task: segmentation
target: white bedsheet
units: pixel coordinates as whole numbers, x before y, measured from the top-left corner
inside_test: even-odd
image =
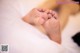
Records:
[[[21,20],[17,20],[19,19],[15,20],[16,21],[11,24],[7,26],[4,27],[6,27],[3,31],[2,33],[4,34],[0,35],[0,44],[8,44],[9,46],[9,53],[54,53],[52,52],[57,53],[63,53],[64,51],[64,50],[61,46],[56,43],[52,41],[45,35],[38,31],[37,29],[26,23]]]
[[[35,2],[32,4],[30,4],[28,3],[32,1],[30,0],[27,0],[27,2],[23,2],[26,0],[21,1],[23,0],[0,0],[0,44],[8,44],[9,46],[9,53],[70,53],[72,52],[77,53],[75,52],[79,53],[78,47],[76,46],[72,43],[68,41],[66,41],[70,43],[69,45],[65,43],[67,42],[64,41],[69,40],[71,39],[65,39],[63,42],[63,46],[60,45],[52,41],[45,35],[39,31],[35,28],[28,24],[22,21],[21,18],[26,14],[34,7],[36,6],[35,3],[38,4],[37,2],[41,2],[39,1]],[[65,29],[63,33],[64,37],[63,39],[65,38],[65,34],[67,33]],[[69,46],[74,45],[72,46],[76,48],[73,48]],[[35,5],[33,6],[31,5]],[[33,1],[35,0],[32,0]]]
[[[22,2],[21,4],[21,0],[0,0],[1,1],[0,4],[0,44],[8,44],[9,46],[9,53],[54,53],[52,52],[56,53],[60,53],[64,52],[64,51],[60,45],[50,40],[47,36],[43,34],[35,28],[28,24],[22,21],[21,19],[26,13],[27,15],[27,12],[34,6],[29,6],[29,9],[28,6],[22,4],[26,4]],[[0,51],[0,53],[4,53],[2,52]]]
[[[80,48],[72,39],[72,35],[73,37],[76,33],[80,32],[80,13],[77,14],[73,16],[71,16],[70,15],[69,20],[66,27],[65,28],[62,33],[62,45],[67,49],[70,51],[72,52],[70,53],[80,53]]]

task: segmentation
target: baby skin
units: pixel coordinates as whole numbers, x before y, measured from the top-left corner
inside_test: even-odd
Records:
[[[55,12],[51,10],[38,8],[36,8],[32,9],[24,18],[23,16],[23,21],[24,21],[36,27],[42,32],[46,34],[51,40],[56,42],[60,44],[61,44],[61,36],[60,25],[59,18],[56,12]]]

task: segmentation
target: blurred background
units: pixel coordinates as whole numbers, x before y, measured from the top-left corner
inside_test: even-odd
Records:
[[[13,22],[15,22],[15,20],[20,19],[28,13],[31,9],[39,7],[37,8],[41,8],[50,9],[57,12],[59,16],[60,20],[62,35],[62,45],[68,49],[72,51],[72,53],[80,53],[80,46],[77,45],[80,44],[80,39],[77,38],[79,42],[78,44],[75,42],[74,41],[72,38],[76,34],[79,32],[80,33],[80,5],[79,0],[0,0],[0,37],[6,35],[6,34],[9,35],[9,32],[8,32],[10,28],[13,28],[9,26],[13,25]],[[80,34],[79,35],[80,38]],[[1,37],[0,39],[2,39]]]

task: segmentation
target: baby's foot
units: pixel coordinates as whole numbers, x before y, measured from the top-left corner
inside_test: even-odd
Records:
[[[60,28],[60,24],[58,16],[55,12],[50,10],[48,14],[48,20],[46,20],[44,24],[43,25],[43,26],[45,29],[47,33],[51,40],[52,40],[58,43],[61,43],[61,35]]]

